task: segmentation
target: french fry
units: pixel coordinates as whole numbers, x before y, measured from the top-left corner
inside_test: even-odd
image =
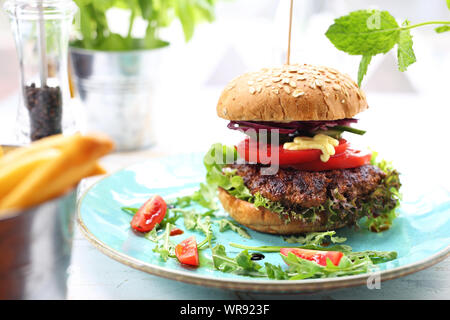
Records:
[[[53,149],[47,149],[36,152],[27,157],[23,157],[14,162],[11,162],[6,165],[0,166],[0,200],[4,197],[16,187],[20,182],[22,180],[35,169],[49,161],[57,158],[61,153],[59,150],[51,148]]]
[[[47,139],[46,146],[58,146],[61,152],[60,156],[53,160],[47,162],[35,170],[19,183],[7,196],[0,200],[0,210],[24,208],[32,206],[40,203],[62,194],[73,187],[83,178],[96,171],[97,159],[111,151],[113,147],[112,141],[106,137],[98,135],[84,136],[77,134],[72,136],[64,138],[63,145],[56,139],[48,141]],[[36,145],[34,149],[39,149]]]
[[[0,145],[0,160],[3,156],[4,152],[3,153],[3,149]]]
[[[92,177],[93,176],[106,174],[108,172],[99,164],[97,162],[92,171],[92,172],[89,173],[88,177]]]
[[[72,137],[68,136],[64,136],[61,134],[59,134],[44,138],[33,143],[26,147],[18,148],[4,154],[4,156],[0,158],[0,167],[2,167],[20,160],[20,159],[31,156],[34,153],[49,149],[50,148],[60,148],[64,146],[68,141]]]

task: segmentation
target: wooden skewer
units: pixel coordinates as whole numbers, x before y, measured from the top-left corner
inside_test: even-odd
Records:
[[[289,65],[290,63],[290,58],[291,40],[291,32],[292,26],[293,8],[293,0],[291,0],[290,3],[290,12],[289,25],[288,42],[287,56],[287,60],[286,64]]]

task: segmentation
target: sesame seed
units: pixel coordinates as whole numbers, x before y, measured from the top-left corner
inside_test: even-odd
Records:
[[[341,90],[341,88],[338,84],[334,84],[333,87],[333,89],[337,91]]]
[[[256,91],[255,88],[251,87],[250,86],[249,91],[251,94],[255,94]]]
[[[246,83],[248,83],[248,85],[253,85],[254,83],[254,81],[250,80]]]
[[[275,78],[274,78],[271,80],[275,83],[281,81],[281,78],[277,77]]]
[[[290,94],[291,91],[289,87],[285,86],[284,88],[283,86],[284,91],[288,94]]]
[[[281,81],[285,84],[289,84],[290,80],[289,78],[283,78],[283,81]]]
[[[292,80],[292,81],[289,82],[289,85],[294,88],[298,87],[297,86],[297,83],[296,82]]]
[[[259,93],[262,91],[262,86],[257,86],[256,90],[258,94]]]
[[[292,95],[292,96],[296,98],[305,94],[304,92],[299,90],[295,90]]]

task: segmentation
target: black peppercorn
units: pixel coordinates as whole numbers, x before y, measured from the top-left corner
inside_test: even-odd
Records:
[[[34,141],[52,135],[62,133],[62,97],[60,87],[50,87],[46,86],[39,88],[34,83],[25,87],[25,102],[29,111],[31,131],[31,140]]]

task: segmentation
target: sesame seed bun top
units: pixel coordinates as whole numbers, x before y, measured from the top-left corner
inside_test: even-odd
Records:
[[[230,82],[221,94],[217,107],[218,116],[225,119],[239,121],[289,121],[334,120],[354,117],[358,113],[368,108],[365,95],[355,82],[347,75],[341,73],[334,69],[320,66],[293,64],[275,68],[265,68],[259,71],[247,73],[238,77]]]

